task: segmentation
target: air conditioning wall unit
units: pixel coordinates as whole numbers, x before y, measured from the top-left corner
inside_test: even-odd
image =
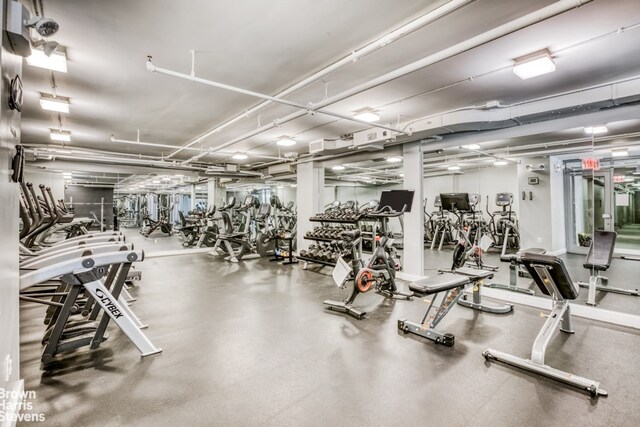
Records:
[[[373,128],[364,131],[358,132],[353,134],[354,139],[353,140],[355,148],[360,148],[364,146],[374,145],[378,145],[394,138],[397,134],[397,133],[384,129],[379,129]]]
[[[290,163],[283,163],[277,165],[269,166],[267,169],[268,174],[270,175],[287,174],[296,173],[296,166]]]

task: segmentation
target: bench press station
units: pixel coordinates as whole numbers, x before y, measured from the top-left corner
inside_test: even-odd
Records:
[[[552,310],[534,342],[530,359],[525,359],[493,349],[487,349],[483,354],[486,360],[495,360],[545,376],[585,390],[589,391],[592,397],[606,396],[607,392],[601,389],[598,382],[553,368],[545,364],[545,354],[547,346],[557,329],[566,333],[573,333],[569,301],[578,298],[579,288],[572,280],[562,260],[555,256],[524,253],[520,259],[523,264],[542,292],[552,298],[553,304]]]
[[[640,296],[640,291],[637,289],[626,289],[608,286],[608,278],[600,273],[607,270],[611,263],[613,255],[617,233],[610,231],[602,231],[596,230],[589,249],[585,263],[582,265],[591,272],[589,282],[578,282],[578,286],[588,288],[587,304],[594,306],[596,305],[596,291],[610,292],[620,294],[634,296]]]
[[[481,297],[482,280],[493,278],[495,272],[464,267],[453,271],[439,271],[438,275],[429,277],[412,283],[409,287],[411,291],[420,296],[434,295],[420,323],[412,322],[405,319],[398,320],[398,328],[406,333],[412,333],[449,347],[453,347],[455,338],[453,334],[437,332],[435,329],[456,303],[469,308],[496,314],[504,314],[513,311],[513,305],[494,306],[482,304]],[[466,300],[465,289],[471,285],[473,290],[473,301]],[[444,293],[438,307],[434,306],[439,293]],[[430,316],[432,309],[437,310]]]

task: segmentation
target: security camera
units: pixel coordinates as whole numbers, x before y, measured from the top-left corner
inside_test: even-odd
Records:
[[[44,18],[39,16],[35,16],[24,23],[27,28],[34,28],[39,35],[43,37],[48,37],[54,34],[58,31],[59,27],[58,23],[52,19],[48,18]]]

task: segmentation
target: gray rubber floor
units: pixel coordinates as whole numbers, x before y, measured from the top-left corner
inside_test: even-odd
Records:
[[[33,411],[45,413],[48,426],[188,425],[361,426],[432,426],[596,425],[639,426],[640,332],[575,318],[575,335],[555,337],[547,352],[549,365],[600,381],[611,396],[595,400],[577,389],[502,365],[485,362],[481,354],[488,346],[528,358],[533,340],[544,321],[539,310],[516,305],[514,314],[497,316],[455,306],[439,328],[456,335],[455,347],[448,348],[397,331],[397,320],[402,317],[419,321],[426,304],[419,299],[392,302],[372,293],[359,296],[356,302],[370,312],[364,321],[325,311],[322,300],[346,297],[347,290],[337,290],[326,268],[321,272],[305,271],[299,266],[282,266],[263,259],[232,264],[205,254],[148,259],[142,264],[143,278],[131,292],[139,299],[131,307],[149,325],[148,336],[164,353],[143,359],[122,333],[112,326],[110,338],[97,351],[82,350],[66,355],[42,372],[39,360],[43,309],[26,303],[21,311],[21,370],[26,389],[38,392]],[[428,261],[447,260],[446,254],[426,254]]]

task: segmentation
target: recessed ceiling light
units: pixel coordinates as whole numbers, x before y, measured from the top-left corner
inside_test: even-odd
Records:
[[[42,109],[52,111],[64,113],[69,113],[69,103],[68,99],[59,97],[53,97],[41,95],[40,104]]]
[[[447,170],[451,171],[455,171],[460,170],[460,166],[454,165],[447,167]]]
[[[337,165],[332,167],[332,170],[338,171],[345,170],[345,167],[341,165]]]
[[[153,180],[152,183],[154,184],[158,184],[161,182],[158,180]]]
[[[65,177],[70,177],[72,176],[72,172],[64,172],[61,174]]]
[[[356,112],[354,116],[354,118],[367,122],[374,122],[379,121],[380,117],[373,109],[367,108]]]
[[[493,165],[498,166],[504,166],[508,164],[508,162],[504,160],[498,160],[494,162],[493,161]]]
[[[70,142],[71,138],[71,132],[67,131],[59,130],[53,130],[53,128],[50,132],[50,139],[54,141],[57,141]]]
[[[297,184],[291,184],[292,189],[293,188],[296,188],[297,186]]]
[[[172,179],[169,177],[163,177],[162,180],[165,181],[169,181]]]
[[[629,155],[627,154],[629,154],[627,149],[618,149],[616,150],[612,150],[611,153],[612,157],[624,157]]]
[[[477,144],[469,144],[467,145],[462,145],[462,149],[463,148],[470,150],[479,150],[480,148],[481,147]]]
[[[399,175],[400,177],[404,177],[404,173],[400,173]]]
[[[176,174],[175,177],[179,178],[185,176],[181,174]]]
[[[394,163],[398,163],[402,161],[402,158],[400,157],[390,157],[386,159],[387,162]]]
[[[232,157],[232,159],[239,160],[244,160],[248,158],[249,157],[245,154],[241,153],[235,153]]]
[[[32,49],[30,56],[26,58],[27,63],[30,65],[55,71],[66,73],[67,72],[66,53],[63,51],[57,51],[49,56],[46,56],[42,49]]]
[[[296,141],[290,137],[284,136],[283,136],[279,138],[277,142],[277,145],[284,146],[292,146],[296,144]]]
[[[599,134],[603,134],[608,132],[608,129],[606,125],[596,125],[598,126],[593,126],[585,127],[583,131],[587,134],[594,135]]]
[[[513,72],[519,77],[524,80],[552,72],[556,69],[555,65],[548,51],[546,50],[541,51],[519,58],[515,59],[515,63],[513,66]]]

